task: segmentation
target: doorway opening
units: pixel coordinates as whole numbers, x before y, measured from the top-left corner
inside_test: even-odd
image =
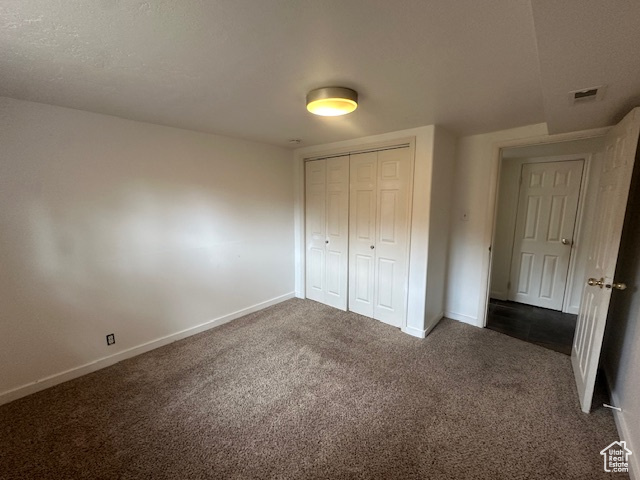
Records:
[[[501,150],[491,258],[491,270],[486,317],[486,328],[569,355],[571,351],[580,303],[587,251],[586,244],[594,227],[592,220],[595,207],[595,189],[598,184],[603,138],[590,138],[559,143],[505,148]]]

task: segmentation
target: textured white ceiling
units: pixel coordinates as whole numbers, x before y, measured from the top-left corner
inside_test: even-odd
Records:
[[[556,115],[551,98],[555,86],[553,79],[541,78],[530,2],[525,0],[401,0],[149,0],[4,0],[0,5],[0,95],[109,114],[127,118],[285,145],[290,138],[300,138],[305,146],[435,123],[461,134],[479,133],[545,121],[549,115]],[[319,118],[305,112],[305,94],[313,88],[333,85],[347,86],[360,92],[360,109],[342,118]],[[552,4],[564,2],[536,2],[536,20],[550,36],[557,34],[555,24],[547,26],[544,10],[560,10]],[[549,57],[545,40],[536,40],[544,55],[543,73],[553,77],[556,66]]]
[[[539,55],[545,115],[550,133],[574,131],[616,124],[628,111],[640,104],[640,0],[532,0]],[[570,105],[568,92],[600,85],[607,85],[603,101]]]

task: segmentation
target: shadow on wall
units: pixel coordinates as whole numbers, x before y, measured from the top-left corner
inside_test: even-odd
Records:
[[[12,245],[12,255],[3,260],[3,269],[14,274],[2,282],[6,297],[2,303],[8,319],[2,329],[5,341],[13,338],[24,352],[33,352],[34,359],[40,355],[62,365],[78,365],[90,359],[111,354],[184,329],[246,307],[246,290],[268,290],[268,272],[278,275],[277,259],[270,259],[267,245],[250,241],[267,226],[271,216],[281,217],[291,209],[285,201],[259,201],[260,187],[251,195],[239,195],[230,188],[212,191],[181,185],[136,182],[115,191],[107,188],[80,199],[73,195],[56,196],[55,200],[30,199],[24,215],[16,219],[4,233],[4,243]],[[25,363],[23,358],[7,355],[2,362],[19,378]],[[106,350],[105,334],[116,332],[116,346]],[[267,298],[282,294],[274,290]]]
[[[292,293],[293,287],[293,175],[290,150],[241,140],[137,122],[70,109],[0,98],[0,206],[0,265],[0,393],[16,389],[112,355]],[[116,334],[116,345],[107,347],[105,334]]]

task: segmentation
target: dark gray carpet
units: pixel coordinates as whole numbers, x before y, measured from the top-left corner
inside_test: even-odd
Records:
[[[426,340],[418,340],[371,319],[301,300],[291,300],[231,323],[0,407],[0,479],[265,479],[366,478],[389,479],[573,479],[612,478],[603,472],[599,450],[618,438],[611,413],[601,408],[590,415],[580,413],[568,356],[492,332],[444,319]]]

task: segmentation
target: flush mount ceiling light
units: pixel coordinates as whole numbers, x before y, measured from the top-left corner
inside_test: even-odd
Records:
[[[338,116],[347,114],[353,112],[357,107],[357,92],[351,89],[343,87],[324,87],[313,90],[307,94],[306,98],[308,111],[314,114],[324,116]]]

